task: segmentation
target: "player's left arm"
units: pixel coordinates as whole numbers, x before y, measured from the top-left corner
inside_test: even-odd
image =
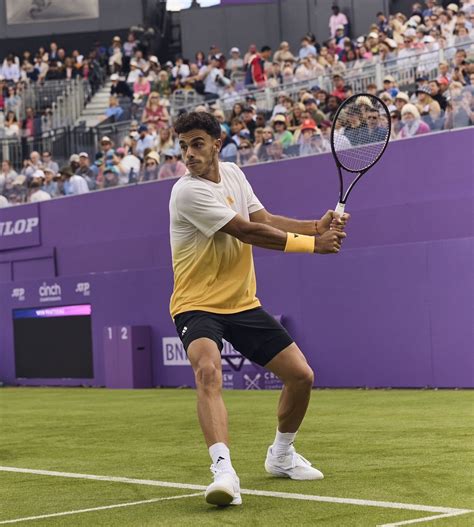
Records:
[[[351,215],[346,213],[341,217],[332,210],[328,210],[325,215],[318,220],[299,220],[272,214],[263,208],[250,214],[250,221],[269,225],[284,232],[292,232],[305,235],[310,235],[314,236],[323,234],[330,229],[343,231]]]

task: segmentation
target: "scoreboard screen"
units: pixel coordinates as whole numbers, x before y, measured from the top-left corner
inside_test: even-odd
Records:
[[[91,305],[87,304],[21,309],[13,309],[14,346],[16,378],[34,378],[47,379],[70,378],[81,378],[88,379],[93,377],[92,333],[91,326]]]

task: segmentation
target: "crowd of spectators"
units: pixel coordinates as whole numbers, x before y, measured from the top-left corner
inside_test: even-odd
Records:
[[[173,92],[194,90],[203,99],[190,109],[211,112],[220,121],[222,142],[221,159],[244,165],[330,151],[329,138],[332,121],[341,101],[353,94],[349,73],[375,61],[397,60],[400,65],[405,61],[423,66],[424,57],[435,51],[437,77],[425,75],[421,67],[414,86],[399,86],[393,75],[384,76],[382,89],[374,84],[367,85],[366,91],[382,98],[389,108],[392,120],[392,139],[402,139],[434,131],[474,125],[474,0],[460,0],[462,5],[450,4],[444,9],[436,0],[427,0],[423,3],[414,3],[410,17],[399,13],[389,17],[379,12],[367,34],[351,40],[349,22],[335,5],[329,24],[331,38],[320,45],[310,33],[302,38],[300,50],[294,51],[283,41],[277,50],[251,45],[244,54],[236,47],[231,48],[227,57],[215,44],[211,46],[208,53],[198,52],[192,61],[181,58],[161,64],[156,56],[148,55],[138,46],[132,32],[124,42],[115,36],[107,55],[112,83],[107,119],[131,121],[125,137],[115,142],[109,137],[103,137],[93,160],[85,151],[73,154],[66,166],[56,170],[44,164],[45,154],[33,152],[18,175],[8,162],[4,162],[0,176],[0,191],[10,203],[37,200],[63,194],[73,194],[131,183],[177,177],[185,173],[170,112],[170,97]],[[254,91],[260,87],[274,87],[276,96],[272,110],[260,107]],[[320,75],[331,76],[331,89],[324,89],[315,82]],[[293,81],[308,80],[307,87],[297,91],[288,89]],[[447,51],[446,61],[439,63],[439,48]]]

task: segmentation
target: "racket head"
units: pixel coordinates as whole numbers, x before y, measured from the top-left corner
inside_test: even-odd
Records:
[[[364,173],[380,159],[386,149],[391,133],[391,119],[389,110],[381,99],[371,94],[361,93],[352,96],[343,102],[338,109],[333,120],[330,140],[332,152],[338,166],[352,173]]]

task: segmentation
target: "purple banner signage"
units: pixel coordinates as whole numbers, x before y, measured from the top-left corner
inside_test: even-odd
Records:
[[[91,305],[73,305],[71,306],[62,306],[40,309],[24,309],[14,310],[13,315],[13,319],[32,318],[42,318],[61,317],[78,316],[91,315]]]
[[[40,216],[38,204],[31,204],[23,207],[13,207],[2,210],[2,215],[0,219],[0,251],[36,246],[41,245],[40,230]]]
[[[338,256],[294,255],[256,249],[254,253],[259,297],[269,313],[281,313],[287,328],[315,370],[317,386],[474,387],[474,364],[472,322],[474,307],[474,235],[471,214],[474,203],[472,180],[472,130],[463,130],[391,143],[383,160],[363,178],[352,194],[348,210],[353,215],[343,250]],[[194,376],[167,310],[173,282],[169,244],[168,199],[174,181],[164,181],[41,203],[41,238],[45,248],[55,248],[57,272],[53,278],[38,274],[34,248],[11,252],[26,259],[21,268],[21,278],[12,282],[9,273],[0,274],[0,381],[16,383],[13,350],[12,309],[48,310],[68,305],[91,304],[94,377],[82,383],[103,387],[106,377],[103,344],[105,328],[149,326],[151,339],[153,386],[194,386]],[[337,178],[334,163],[330,154],[244,168],[251,185],[269,211],[293,217],[315,218],[337,202]],[[257,389],[278,387],[280,382],[263,369],[247,363],[226,343],[223,354],[224,385],[228,388]],[[0,210],[0,223],[11,213]],[[19,211],[30,211],[30,207],[18,207]],[[78,380],[59,384],[78,384]],[[88,210],[86,223],[83,211]]]

